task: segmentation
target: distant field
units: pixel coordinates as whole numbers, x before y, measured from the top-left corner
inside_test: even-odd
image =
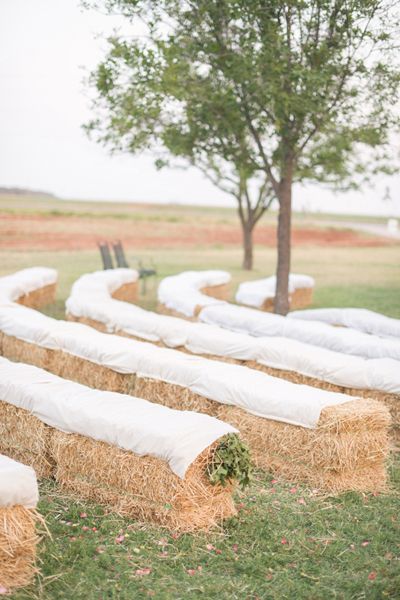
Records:
[[[139,205],[67,201],[19,197],[7,198],[0,196],[0,274],[36,264],[53,266],[59,270],[60,282],[57,316],[62,316],[63,302],[74,280],[82,273],[101,268],[100,258],[96,248],[97,241],[104,239],[111,241],[119,237],[124,243],[129,263],[135,268],[141,259],[145,265],[155,264],[160,277],[187,269],[219,268],[229,270],[233,275],[232,294],[239,282],[247,279],[264,277],[274,273],[276,262],[275,239],[276,213],[267,214],[257,230],[255,252],[255,268],[251,273],[241,270],[241,233],[235,210],[222,208],[161,205]],[[400,317],[400,243],[344,229],[340,217],[335,226],[325,224],[321,215],[296,215],[293,237],[292,271],[313,275],[316,280],[314,306],[359,306],[381,311],[392,316]],[[151,281],[140,301],[145,307],[154,308],[156,303],[156,282]]]

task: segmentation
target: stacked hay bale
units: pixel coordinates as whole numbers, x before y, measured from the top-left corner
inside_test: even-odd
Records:
[[[15,588],[24,586],[30,583],[36,571],[35,565],[36,551],[38,540],[35,529],[38,515],[35,509],[38,501],[38,490],[35,471],[31,468],[4,456],[0,455],[0,587],[4,593],[12,592]]]
[[[39,308],[54,301],[56,292],[57,282],[57,271],[53,269],[42,267],[32,267],[17,272],[0,278],[0,302],[10,301],[34,308]]]
[[[24,430],[24,446],[35,445],[38,428],[34,421],[42,424],[51,434],[49,440],[49,451],[55,466],[53,474],[62,487],[81,498],[92,499],[119,513],[164,525],[174,530],[187,531],[210,528],[235,512],[232,494],[237,482],[247,483],[250,465],[248,451],[237,439],[237,429],[208,415],[173,410],[141,399],[115,393],[95,390],[57,377],[41,369],[0,358],[0,406],[12,406],[15,424],[28,411],[31,418]],[[11,456],[19,453],[19,442],[10,431],[0,438],[0,448]]]
[[[316,321],[326,323],[330,325],[355,329],[362,332],[383,337],[394,338],[400,338],[400,319],[391,318],[371,310],[356,308],[323,308],[321,309],[313,309],[291,312],[288,316],[291,318]]]
[[[242,430],[258,466],[279,472],[294,480],[303,481],[330,491],[349,489],[384,489],[386,480],[385,463],[388,452],[388,430],[390,419],[387,409],[380,403],[368,400],[351,400],[346,396],[291,383],[245,367],[209,360],[142,342],[100,333],[82,324],[57,321],[30,309],[14,305],[0,308],[1,351],[3,355],[15,360],[26,360],[64,377],[74,379],[91,386],[130,394],[180,410],[195,410],[223,419]]]
[[[382,401],[390,408],[393,419],[393,436],[400,439],[400,363],[391,359],[370,359],[346,355],[288,339],[278,337],[260,338],[227,330],[214,326],[147,311],[139,307],[114,300],[106,290],[115,287],[119,277],[112,271],[101,272],[103,289],[99,287],[98,273],[84,275],[74,284],[66,304],[68,319],[92,325],[100,330],[142,340],[228,362],[235,362],[291,381],[329,390]]]
[[[272,276],[267,278],[241,283],[235,297],[237,303],[267,311],[272,311],[274,307],[276,288],[276,276]],[[303,308],[312,304],[312,298],[315,282],[311,276],[290,273],[289,278],[288,288],[290,309],[296,309]]]

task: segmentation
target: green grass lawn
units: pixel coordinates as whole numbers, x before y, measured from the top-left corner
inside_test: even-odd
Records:
[[[221,599],[255,600],[260,599],[392,599],[400,597],[400,461],[392,457],[389,464],[390,486],[387,493],[378,495],[349,493],[334,497],[324,497],[305,487],[258,473],[250,489],[237,494],[238,516],[227,521],[222,529],[208,534],[173,536],[166,530],[109,514],[101,507],[75,500],[59,490],[54,482],[42,481],[39,510],[45,518],[50,535],[45,532],[39,550],[39,565],[41,572],[33,585],[14,594],[16,600],[38,599],[43,600],[133,600],[152,597],[160,600]],[[314,306],[362,306],[400,318],[400,264],[399,245],[374,248],[297,247],[293,254],[293,272],[312,274],[316,279]],[[220,268],[229,270],[233,277],[232,292],[240,281],[273,273],[276,257],[274,250],[257,248],[255,269],[250,275],[239,268],[241,257],[240,248],[209,247],[190,250],[141,251],[139,256],[146,261],[154,260],[160,277],[185,269]],[[0,255],[0,275],[32,265],[54,266],[59,270],[60,280],[57,302],[46,309],[47,314],[63,318],[65,299],[74,280],[82,273],[101,268],[97,252],[32,252],[2,251]],[[155,283],[149,283],[146,294],[141,295],[140,302],[144,307],[154,308],[156,301]],[[128,258],[133,265],[136,254],[130,252]]]

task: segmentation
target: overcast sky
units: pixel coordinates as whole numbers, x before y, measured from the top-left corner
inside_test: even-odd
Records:
[[[0,0],[0,186],[16,186],[50,191],[64,198],[171,202],[205,204],[230,204],[230,198],[215,188],[194,169],[186,171],[165,170],[159,173],[154,167],[151,157],[110,156],[105,149],[88,140],[80,127],[90,116],[89,101],[82,82],[85,72],[93,68],[104,54],[105,45],[98,35],[110,33],[121,24],[118,18],[81,10],[78,0]],[[392,178],[378,180],[375,187],[366,189],[362,192],[336,195],[319,187],[300,188],[295,190],[295,204],[296,208],[351,213],[391,214],[400,215],[400,175]],[[391,201],[382,200],[387,193],[388,186]]]

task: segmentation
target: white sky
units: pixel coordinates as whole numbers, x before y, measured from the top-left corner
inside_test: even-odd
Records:
[[[82,82],[85,71],[93,68],[102,57],[105,47],[98,34],[109,33],[122,22],[118,18],[81,10],[78,0],[0,0],[0,186],[17,186],[52,192],[64,198],[172,202],[199,204],[231,204],[229,197],[214,187],[194,168],[187,171],[164,170],[159,172],[154,168],[151,157],[115,156],[111,158],[105,149],[88,140],[80,126],[90,118],[89,101]],[[295,190],[295,208],[338,212],[400,215],[400,176],[378,180],[374,188],[365,189],[362,193],[336,194],[315,186]],[[391,201],[382,202],[387,187],[390,188]]]

